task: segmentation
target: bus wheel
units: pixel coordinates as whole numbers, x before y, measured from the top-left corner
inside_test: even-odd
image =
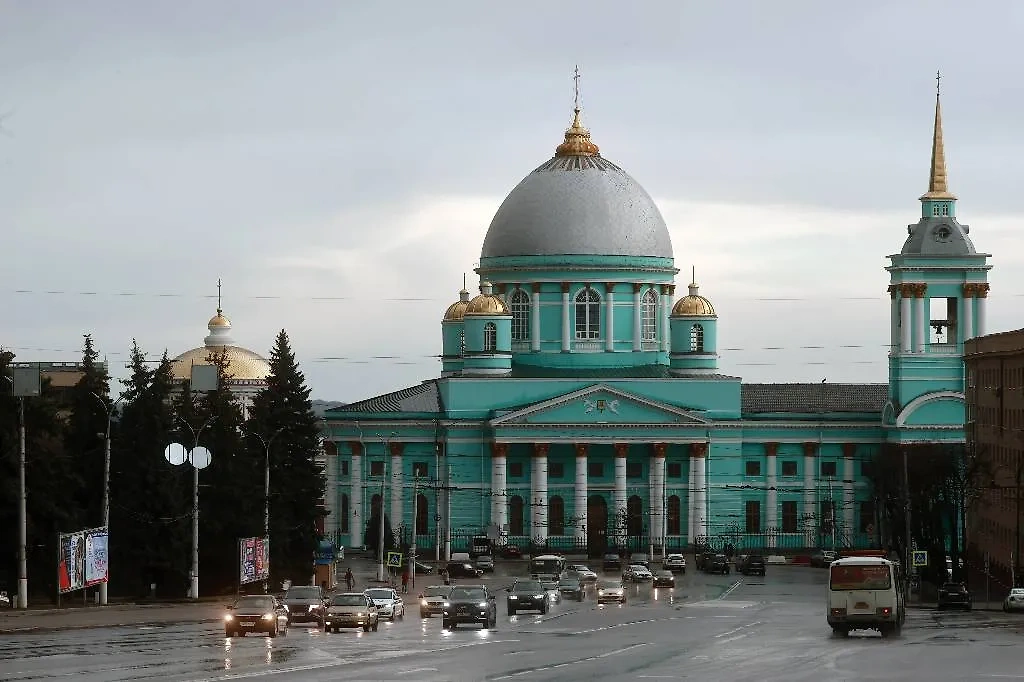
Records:
[[[832,630],[834,635],[841,637],[848,637],[849,633],[849,629],[837,626],[833,626]]]

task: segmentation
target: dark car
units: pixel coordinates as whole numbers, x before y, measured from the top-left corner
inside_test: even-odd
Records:
[[[726,575],[730,574],[730,567],[728,559],[725,554],[715,554],[709,559],[705,557],[703,565],[703,569],[705,573],[718,573]]]
[[[971,610],[972,606],[972,599],[965,585],[961,583],[947,582],[939,589],[937,605],[938,609],[953,608],[961,608],[967,610]]]
[[[631,553],[629,560],[629,565],[641,565],[645,567],[650,568],[650,563],[649,556],[645,553]]]
[[[522,558],[522,550],[518,547],[514,545],[505,545],[497,549],[497,554],[505,558],[513,559]]]
[[[622,569],[622,561],[619,555],[614,553],[605,553],[602,564],[602,570],[606,572],[620,572]]]
[[[577,575],[565,576],[559,581],[557,587],[559,594],[566,598],[572,599],[581,602],[585,599],[585,588],[583,583]]]
[[[321,588],[317,586],[293,586],[286,591],[282,599],[289,612],[289,624],[302,623],[315,623],[322,627],[323,619],[328,601]]]
[[[839,558],[837,552],[830,550],[819,550],[812,554],[810,558],[810,567],[828,568],[831,564],[831,563]]]
[[[675,574],[669,570],[662,570],[654,573],[653,582],[653,587],[664,587],[675,588]]]
[[[468,578],[475,579],[483,576],[483,571],[477,568],[473,564],[466,562],[449,562],[446,567],[447,572],[450,578]]]
[[[709,564],[714,560],[715,554],[714,552],[705,552],[701,553],[698,553],[695,558],[696,569],[707,573]]]
[[[541,583],[536,580],[518,580],[508,590],[507,605],[508,615],[514,615],[520,611],[537,611],[545,615],[548,610],[548,595]]]
[[[269,595],[241,596],[229,609],[224,618],[225,636],[232,637],[239,635],[244,636],[247,632],[265,633],[272,637],[287,633],[288,617],[288,609],[273,596]]]
[[[416,574],[421,575],[430,575],[434,573],[434,567],[416,560],[415,565],[415,570]]]
[[[496,626],[496,600],[485,585],[470,585],[453,587],[450,592],[442,613],[442,629],[452,629],[462,623],[479,623],[485,630]]]
[[[493,557],[490,555],[482,555],[476,558],[475,564],[478,569],[485,572],[489,572],[493,573],[495,569],[495,563]]]
[[[766,561],[763,555],[753,554],[750,555],[745,555],[737,559],[737,571],[745,575],[753,575],[766,576]]]

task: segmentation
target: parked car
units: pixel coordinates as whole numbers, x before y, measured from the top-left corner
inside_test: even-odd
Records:
[[[1003,603],[1003,610],[1008,612],[1018,610],[1024,610],[1024,588],[1012,588]]]
[[[705,558],[703,566],[704,573],[711,573],[728,575],[730,572],[730,565],[728,559],[725,554],[714,554],[710,559]]]
[[[522,557],[522,552],[520,548],[514,545],[506,545],[497,549],[497,554],[505,558],[512,559],[517,559]]]
[[[322,628],[324,615],[326,608],[327,600],[320,586],[290,586],[283,595],[282,600],[287,607],[289,624],[302,623],[315,623]]]
[[[665,557],[662,568],[673,572],[674,573],[686,573],[686,558],[681,554],[670,554]]]
[[[507,609],[509,615],[515,615],[520,611],[537,611],[545,615],[548,610],[548,595],[539,581],[533,580],[517,580],[512,587],[508,588]]]
[[[243,636],[248,633],[264,633],[271,637],[287,634],[288,624],[288,610],[284,604],[271,595],[240,596],[228,610],[224,617],[225,637]]]
[[[364,591],[364,592],[372,601],[377,608],[379,618],[384,618],[392,621],[403,620],[405,613],[405,606],[402,598],[394,588],[370,588]]]
[[[419,561],[415,561],[415,570],[416,574],[423,575],[430,575],[434,573],[434,567],[430,565],[423,563]]]
[[[371,599],[364,593],[343,593],[333,597],[328,605],[324,620],[324,631],[328,633],[333,632],[338,632],[343,628],[362,628],[364,632],[377,631],[379,626],[378,610]]]
[[[598,575],[585,565],[572,565],[567,569],[577,575],[583,584],[592,584],[598,582]]]
[[[611,602],[622,604],[626,603],[625,589],[621,582],[613,581],[602,581],[599,585],[597,592],[597,598],[598,604],[603,604]]]
[[[602,565],[602,570],[605,572],[620,572],[622,569],[622,561],[618,554],[614,553],[606,553],[603,558]]]
[[[652,583],[654,588],[662,587],[675,588],[675,575],[672,571],[666,570],[655,572]]]
[[[476,568],[484,572],[488,572],[493,573],[495,569],[495,565],[493,557],[489,555],[482,555],[477,557],[475,563]]]
[[[624,573],[622,578],[625,580],[630,580],[633,582],[643,582],[653,580],[653,575],[647,567],[642,565],[637,564],[635,565],[630,565]]]
[[[697,570],[707,572],[707,567],[714,559],[716,555],[714,552],[703,552],[696,555],[696,566]]]
[[[811,555],[810,564],[813,567],[828,568],[832,562],[837,560],[839,558],[837,552],[830,550],[819,550]]]
[[[483,571],[477,568],[471,563],[467,561],[461,562],[453,561],[446,564],[446,569],[450,578],[466,578],[475,579],[479,578],[483,575]]]
[[[583,583],[577,576],[566,576],[561,579],[558,584],[558,591],[562,597],[569,598],[579,602],[583,602],[585,595],[585,588]]]
[[[483,629],[495,628],[496,622],[496,598],[485,585],[465,585],[453,587],[446,602],[442,614],[442,628],[448,630],[454,629],[458,625],[464,623],[479,623]]]
[[[419,595],[420,601],[420,614],[421,618],[428,618],[435,614],[440,614],[443,610],[443,605],[447,598],[451,588],[444,585],[433,585],[425,588],[422,594]]]
[[[939,590],[937,604],[938,609],[952,608],[960,608],[971,611],[972,605],[971,597],[965,585],[962,583],[946,582]]]
[[[763,555],[757,554],[750,554],[737,557],[736,564],[736,571],[744,575],[753,575],[766,576],[766,561]]]

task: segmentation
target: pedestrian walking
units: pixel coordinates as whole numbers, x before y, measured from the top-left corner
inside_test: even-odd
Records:
[[[354,576],[350,568],[346,569],[345,579],[348,591],[352,592],[354,588]]]
[[[402,573],[402,593],[404,594],[408,593],[409,572],[407,570]]]

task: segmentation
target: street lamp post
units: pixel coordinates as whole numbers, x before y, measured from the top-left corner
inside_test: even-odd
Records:
[[[110,480],[111,458],[111,428],[114,409],[123,398],[123,395],[111,404],[95,392],[89,392],[103,407],[107,421],[104,436],[104,458],[103,481],[102,514],[102,525],[107,531],[109,538],[110,510]],[[108,594],[109,574],[108,580],[99,584],[100,605],[108,605]]]
[[[276,430],[274,434],[267,438],[255,432],[247,432],[253,437],[259,440],[263,446],[265,452],[264,491],[264,537],[269,539],[270,501],[270,449],[274,440],[284,431],[283,427]],[[268,593],[268,581],[263,581],[263,587],[264,593]]]
[[[18,544],[18,589],[16,605],[18,609],[28,609],[27,535],[27,497],[26,474],[26,430],[25,403],[26,397],[38,397],[41,392],[41,374],[38,364],[34,367],[15,367],[11,376],[3,376],[11,385],[13,397],[19,398],[19,453]]]
[[[202,464],[195,461],[193,455],[199,448],[199,441],[202,433],[217,417],[212,415],[197,431],[187,420],[179,416],[180,421],[189,429],[193,436],[193,447],[190,453],[190,458],[193,469],[192,551],[192,560],[191,564],[189,598],[194,599],[199,599],[199,470],[210,463],[206,459]]]
[[[388,463],[390,452],[390,447],[391,439],[398,434],[393,431],[386,440],[381,434],[377,434],[384,447],[384,469],[381,484],[379,515],[378,542],[378,572],[377,579],[381,582],[385,581],[386,571],[384,556],[385,514],[384,510],[385,506],[385,486],[388,474]]]

